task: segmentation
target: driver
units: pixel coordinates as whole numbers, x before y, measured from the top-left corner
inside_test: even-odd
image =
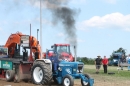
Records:
[[[52,63],[52,71],[56,73],[57,73],[58,65],[58,61],[59,63],[57,55],[54,53],[53,54],[50,58],[50,59]]]

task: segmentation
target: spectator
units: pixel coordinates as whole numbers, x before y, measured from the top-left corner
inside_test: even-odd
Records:
[[[119,60],[119,64],[125,63],[126,61],[126,59],[124,55],[122,55],[122,56]],[[121,70],[123,70],[123,66],[121,66]]]
[[[107,70],[108,60],[105,55],[104,58],[102,61],[104,72],[105,73],[107,73]]]
[[[130,65],[130,53],[126,59],[128,64]],[[130,71],[130,66],[128,66],[128,71]]]
[[[100,67],[101,67],[102,59],[100,57],[100,55],[96,57],[99,57],[95,59],[96,72],[98,75],[99,71]]]

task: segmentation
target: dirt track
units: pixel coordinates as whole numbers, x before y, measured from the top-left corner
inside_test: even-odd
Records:
[[[0,86],[43,86],[41,85],[34,85],[33,83],[29,82],[28,83],[23,81],[22,81],[19,83],[10,82],[6,82],[4,79],[0,79]],[[78,79],[77,81],[76,79],[75,84],[74,86],[81,86],[81,84],[80,84]],[[53,82],[51,86],[62,86],[60,85],[54,85]],[[44,84],[44,86],[45,86],[45,85]]]
[[[117,80],[113,78],[113,79],[110,77],[103,77],[105,76],[97,77],[99,76],[95,74],[91,76],[94,78],[94,85],[92,86],[129,86],[130,82],[130,80],[122,80],[124,81],[120,80],[118,82]],[[40,85],[35,85],[30,82],[27,83],[22,81],[22,82],[19,83],[9,82],[4,81],[6,80],[0,79],[0,86],[42,86]],[[80,80],[75,80],[74,84],[75,82],[75,85],[73,86],[81,86]],[[50,85],[53,86],[61,86],[59,85]]]
[[[105,79],[105,77],[101,77],[103,78],[98,79],[100,78],[95,78],[95,81],[94,86],[129,86],[130,82],[129,80],[124,81],[126,82],[122,81],[118,81],[109,79]],[[0,86],[42,86],[40,85],[35,85],[30,82],[27,83],[22,81],[22,82],[19,83],[7,82],[4,80],[0,80]],[[80,80],[75,80],[74,84],[75,82],[75,85],[73,86],[81,86]],[[58,86],[56,85],[50,85],[53,86]],[[96,76],[95,75],[95,77],[96,77]],[[59,86],[60,86],[60,85],[59,84]]]

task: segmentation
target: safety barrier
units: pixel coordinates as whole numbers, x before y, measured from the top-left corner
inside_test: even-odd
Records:
[[[128,70],[128,66],[130,66],[130,64],[126,63],[119,63],[118,61],[118,68],[117,69],[119,74],[119,70],[121,70],[121,67],[127,67],[127,69],[122,69],[124,70]]]

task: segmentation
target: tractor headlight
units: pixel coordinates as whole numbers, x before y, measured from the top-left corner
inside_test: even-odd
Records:
[[[84,72],[83,71],[83,69],[79,70],[80,73]]]
[[[60,67],[57,69],[60,71],[62,71],[62,68]]]
[[[79,70],[76,71],[79,73]]]
[[[113,62],[117,62],[118,61],[114,59]]]
[[[77,74],[78,73],[82,73],[83,71],[83,64],[78,64]]]
[[[82,73],[84,71],[82,70],[77,70],[77,73]]]

